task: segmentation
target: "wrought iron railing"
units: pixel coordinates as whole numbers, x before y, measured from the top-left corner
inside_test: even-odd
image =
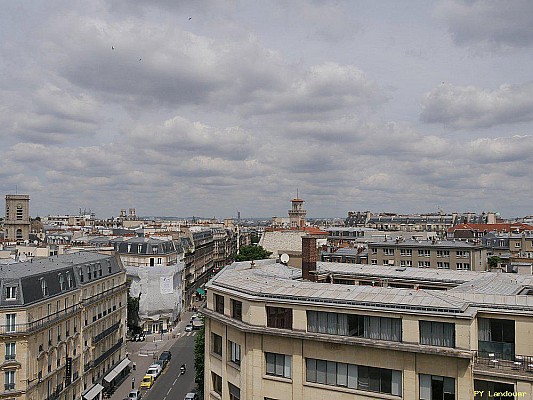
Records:
[[[25,334],[37,331],[45,328],[61,320],[71,316],[79,312],[81,309],[79,305],[74,305],[62,310],[56,312],[45,317],[31,322],[19,324],[15,324],[7,323],[3,325],[0,325],[0,335],[7,334]]]

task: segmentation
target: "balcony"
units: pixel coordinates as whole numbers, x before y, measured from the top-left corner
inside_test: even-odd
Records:
[[[103,339],[108,336],[112,333],[118,330],[121,324],[120,322],[117,322],[99,334],[95,336],[92,340],[92,344],[94,345],[101,341]]]
[[[91,363],[86,364],[84,370],[87,371],[88,369],[96,367],[109,357],[120,348],[123,344],[123,338],[120,338],[119,341],[97,358]]]
[[[474,353],[474,367],[485,371],[489,370],[491,371],[509,374],[529,374],[533,379],[533,356],[517,355],[513,355],[513,359],[509,359],[508,354],[479,352],[480,351]]]
[[[0,325],[0,335],[5,335],[26,334],[35,332],[46,328],[54,324],[70,317],[79,312],[81,309],[79,305],[75,305],[42,318],[28,323],[18,324],[10,324]]]

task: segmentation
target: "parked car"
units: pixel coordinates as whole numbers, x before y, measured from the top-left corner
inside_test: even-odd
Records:
[[[132,390],[129,394],[127,399],[130,400],[141,400],[142,396],[142,393],[138,390]]]
[[[155,380],[155,378],[151,375],[145,375],[142,380],[140,386],[141,389],[150,389],[152,386]]]
[[[170,351],[164,351],[160,354],[158,362],[159,361],[161,361],[163,364],[163,368],[166,367],[167,363],[170,362],[172,355]]]
[[[160,368],[163,369],[167,366],[167,362],[163,360],[158,360],[153,363],[156,364],[162,367]]]
[[[153,364],[149,366],[146,372],[146,375],[150,375],[154,377],[154,379],[158,379],[157,378],[160,374],[162,370],[162,368],[160,365],[156,364]]]
[[[193,328],[193,325],[192,324],[188,324],[187,326],[186,324],[185,331],[186,332],[192,332]]]
[[[197,393],[192,392],[188,392],[190,393],[187,393],[184,399],[185,400],[198,400],[198,396]]]

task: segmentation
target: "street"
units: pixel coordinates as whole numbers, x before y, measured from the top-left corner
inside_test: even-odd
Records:
[[[187,393],[191,391],[195,386],[194,381],[195,372],[194,371],[194,339],[196,332],[186,332],[170,349],[172,355],[172,359],[161,375],[159,376],[154,385],[150,390],[146,391],[145,399],[150,400],[158,400],[183,399]],[[180,375],[180,366],[186,363],[186,371],[184,375]]]
[[[195,389],[194,356],[194,339],[199,331],[184,332],[184,328],[191,316],[192,312],[188,312],[183,315],[183,320],[177,324],[173,332],[164,334],[162,338],[157,334],[146,336],[146,342],[127,342],[129,357],[136,365],[136,369],[131,371],[127,378],[121,382],[111,397],[111,400],[124,400],[133,388],[138,389],[147,368],[158,358],[160,353],[165,350],[170,350],[172,354],[171,360],[151,388],[147,390],[142,390],[143,399],[152,400],[166,400],[183,399],[187,393]],[[186,363],[186,373],[180,377],[180,366]]]

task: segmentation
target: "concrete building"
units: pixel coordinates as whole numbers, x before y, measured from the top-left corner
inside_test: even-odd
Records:
[[[531,278],[498,273],[422,270],[314,262],[316,255],[305,251],[302,271],[268,260],[236,263],[222,270],[207,286],[207,306],[201,311],[205,316],[205,399],[274,399],[278,400],[359,399],[405,399],[436,400],[493,399],[496,392],[512,393],[507,398],[533,399],[533,343],[530,338],[533,327],[533,282]],[[414,287],[415,282],[424,282],[437,290]],[[384,282],[409,285],[405,288],[393,287]],[[381,282],[373,287],[358,281]],[[317,248],[313,243],[303,248]]]
[[[22,195],[16,194],[14,195],[6,195],[5,200],[4,240],[8,242],[15,242],[19,243],[29,240],[30,228],[31,227],[29,211],[29,202],[30,200],[29,195]]]
[[[396,241],[373,242],[368,244],[368,254],[369,264],[376,265],[385,265],[405,267],[463,270],[471,270],[482,271],[486,270],[487,264],[487,250],[480,244],[476,244],[460,241],[440,240],[417,241],[419,240],[394,240]]]
[[[297,197],[291,200],[292,208],[288,212],[290,224],[290,229],[303,229],[307,223],[305,221],[306,211],[303,207],[304,200]]]
[[[128,369],[125,344],[127,302],[125,281],[126,275],[119,258],[95,253],[78,253],[34,260],[2,267],[0,271],[0,320],[2,324],[0,331],[0,352],[3,362],[0,367],[3,373],[4,389],[0,394],[1,398],[38,400],[47,399],[100,399],[102,390]]]

